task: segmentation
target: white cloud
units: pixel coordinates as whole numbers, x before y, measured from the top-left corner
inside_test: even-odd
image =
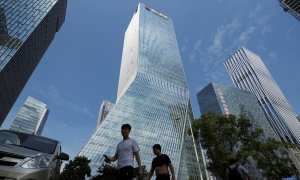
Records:
[[[186,51],[188,42],[188,38],[186,37],[185,37],[184,42],[181,49],[180,48],[181,52],[182,52]]]
[[[271,14],[264,14],[262,15],[257,18],[256,17],[256,21],[259,25],[263,25],[267,24],[271,16]]]
[[[96,115],[90,111],[88,107],[80,105],[77,104],[66,98],[55,86],[51,85],[47,85],[43,87],[35,87],[33,88],[34,90],[35,91],[48,99],[53,103],[59,105],[59,106],[63,106],[77,113],[87,115],[92,118],[96,118]],[[45,103],[47,104],[46,101]]]
[[[261,11],[263,7],[262,3],[261,3],[257,4],[257,6],[253,9],[251,10],[249,16],[250,18],[254,18],[258,17],[258,16]]]
[[[269,67],[268,68],[273,66],[279,59],[277,52],[272,51],[268,52],[266,51],[268,51],[266,47],[264,50],[266,53],[266,55],[265,56],[261,56],[262,59],[264,64],[267,66],[265,67]]]
[[[221,26],[217,29],[216,36],[215,34],[214,39],[212,45],[209,46],[207,50],[208,50],[208,52],[215,54],[220,53],[218,52],[222,51],[223,47],[222,48],[223,41],[226,35],[229,36],[230,36],[240,27],[240,23],[237,19],[233,19],[229,24]]]
[[[211,53],[215,54],[221,51],[222,49],[222,44],[224,37],[224,36],[226,33],[226,29],[223,27],[222,27],[218,29],[216,35],[215,34],[214,40],[212,45],[208,47],[208,51]]]
[[[191,63],[195,63],[196,62],[195,57],[196,59],[196,54],[195,53],[191,53],[188,58],[189,61],[187,62]]]
[[[247,29],[241,33],[238,39],[238,41],[240,45],[239,45],[240,47],[245,46],[246,46],[246,45],[250,38],[250,35],[254,32],[256,28],[254,26],[250,26],[248,27],[247,28]]]
[[[209,46],[205,47],[205,43],[200,39],[195,42],[192,50],[188,57],[190,63],[199,64],[200,71],[198,71],[196,76],[201,77],[201,81],[192,83],[192,90],[196,92],[211,82],[224,83],[228,83],[229,78],[224,68],[223,63],[227,57],[228,49],[231,49],[231,47],[225,46],[225,39],[227,44],[228,44],[227,40],[232,41],[233,36],[240,27],[242,23],[238,19],[234,18],[227,24],[218,27],[214,36],[213,41]]]
[[[203,41],[200,40],[196,41],[193,47],[194,47],[192,51],[189,55],[189,62],[197,63],[200,69],[199,70],[195,76],[196,76],[200,77],[199,81],[195,82],[192,83],[192,92],[196,93],[202,88],[211,82],[226,83],[228,82],[227,75],[223,66],[224,58],[225,56],[223,52],[216,53],[212,53],[207,49],[203,48],[202,42]]]
[[[192,52],[189,55],[189,61],[199,66],[198,77],[201,77],[201,82],[192,82],[192,88],[194,91],[198,91],[210,82],[215,82],[223,84],[229,84],[231,81],[224,67],[223,63],[226,61],[227,57],[243,46],[248,47],[250,41],[254,41],[258,48],[266,51],[264,41],[264,37],[273,30],[269,22],[274,13],[274,10],[268,8],[271,3],[275,3],[271,0],[265,0],[254,6],[247,11],[237,10],[231,20],[227,20],[228,23],[217,27],[210,43],[209,41],[204,42],[202,38],[200,46],[195,41]],[[271,59],[275,60],[278,55],[273,52],[269,54]]]
[[[272,28],[271,30],[271,26],[266,24],[267,25],[265,25],[261,28],[262,30],[261,29],[262,35],[266,35],[267,33],[271,32]]]
[[[201,39],[199,39],[193,46],[192,52],[191,53],[188,58],[189,62],[190,63],[194,63],[196,62],[196,58],[201,51],[200,47],[202,43]]]
[[[199,50],[200,47],[202,43],[201,39],[199,39],[195,44],[193,49],[195,50]]]
[[[293,39],[294,36],[293,37],[294,30],[293,28],[288,28],[286,31],[285,35],[285,39],[289,41],[294,40],[294,37]]]
[[[278,56],[276,52],[269,52],[269,54],[268,54],[272,61],[273,60],[277,60],[278,58]]]
[[[257,29],[260,29],[262,34],[262,35],[266,35],[267,33],[271,32],[272,29],[270,25],[269,26],[269,21],[273,15],[274,11],[275,10],[269,9],[264,8],[267,7],[271,4],[268,3],[274,3],[269,1],[265,1],[260,3],[255,7],[255,8],[250,11],[249,16],[250,20],[252,20],[255,25],[256,27],[257,25]]]

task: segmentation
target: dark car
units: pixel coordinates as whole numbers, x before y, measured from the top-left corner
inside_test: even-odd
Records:
[[[61,160],[69,160],[69,156],[61,151],[61,145],[59,141],[40,136],[7,130],[0,130],[0,179],[9,180],[59,180],[59,175],[61,163]]]

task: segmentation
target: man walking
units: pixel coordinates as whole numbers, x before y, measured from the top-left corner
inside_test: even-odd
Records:
[[[173,166],[171,163],[170,158],[165,154],[161,154],[161,147],[159,144],[155,144],[153,147],[153,152],[156,156],[153,160],[151,169],[147,177],[147,180],[150,180],[153,175],[153,174],[155,170],[156,176],[156,180],[170,180],[169,169],[170,169],[172,176],[172,180],[175,180],[175,174]]]
[[[235,158],[231,158],[230,160],[229,158],[229,166],[226,172],[227,174],[227,179],[230,180],[251,180],[251,178],[250,174],[246,168],[244,166],[240,165],[237,163]]]
[[[119,173],[117,177],[117,180],[132,180],[134,175],[134,156],[138,165],[138,172],[141,178],[143,176],[143,172],[141,164],[141,158],[140,160],[139,150],[140,150],[135,140],[129,138],[129,134],[131,130],[131,126],[128,124],[123,124],[121,127],[121,133],[123,137],[123,141],[119,142],[116,150],[115,155],[109,158],[110,161],[114,161],[118,160],[117,163],[117,167],[119,171]]]

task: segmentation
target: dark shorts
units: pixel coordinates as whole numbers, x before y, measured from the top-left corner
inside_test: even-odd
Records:
[[[117,176],[117,180],[131,180],[133,179],[134,169],[132,166],[126,166],[124,167],[120,169],[119,168],[119,172]]]
[[[170,175],[168,174],[161,174],[163,175],[158,175],[156,176],[156,180],[170,180]]]

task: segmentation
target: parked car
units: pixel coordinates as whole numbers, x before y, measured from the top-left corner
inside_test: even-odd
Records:
[[[29,134],[8,130],[0,130],[0,179],[9,180],[59,180],[60,167],[63,160],[69,160],[69,156],[61,151],[61,145],[59,141],[40,136]]]

